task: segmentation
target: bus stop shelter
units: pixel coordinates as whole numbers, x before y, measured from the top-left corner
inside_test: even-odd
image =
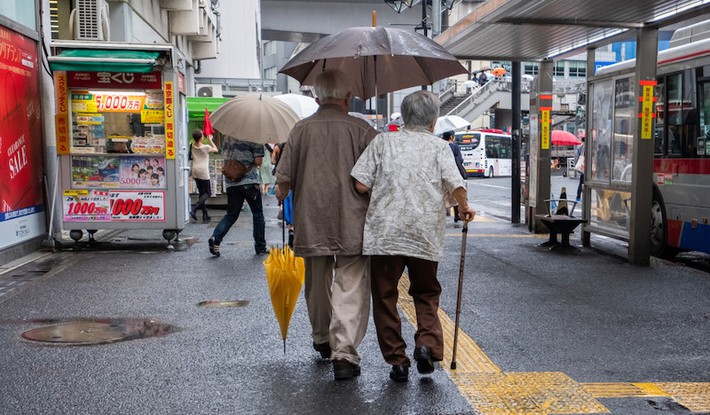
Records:
[[[526,217],[535,231],[543,228],[535,216],[548,213],[547,200],[550,194],[550,115],[552,95],[553,61],[587,52],[587,78],[592,89],[594,82],[596,48],[618,41],[637,40],[634,97],[631,101],[635,124],[630,130],[632,149],[628,171],[623,180],[599,179],[586,181],[583,211],[588,223],[583,229],[583,244],[589,246],[591,232],[628,240],[628,256],[631,263],[645,266],[650,263],[649,231],[651,224],[653,165],[654,91],[659,29],[686,21],[698,21],[700,16],[710,13],[710,1],[686,0],[652,0],[621,2],[616,0],[581,1],[553,0],[488,0],[434,39],[461,60],[507,60],[512,62],[513,162],[512,191],[512,222],[520,222],[520,78],[520,61],[541,61],[535,95],[531,94],[531,121],[528,201],[526,205]],[[599,211],[591,209],[590,196],[611,192],[623,196],[628,215],[625,227],[611,231],[599,219]],[[593,138],[590,133],[590,113],[588,109],[586,126],[588,141]],[[585,165],[585,176],[590,177],[591,162]],[[585,157],[590,160],[590,145],[587,145]],[[587,93],[587,109],[591,94]]]

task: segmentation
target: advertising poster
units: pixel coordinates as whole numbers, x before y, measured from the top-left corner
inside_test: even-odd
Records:
[[[164,157],[94,155],[76,155],[72,158],[72,187],[80,189],[97,188],[110,188],[165,189],[166,184],[165,167],[165,161]]]
[[[161,191],[85,190],[65,190],[63,197],[63,214],[65,222],[91,222],[95,221],[112,222],[158,222],[165,221],[165,192]]]
[[[63,213],[65,222],[105,221],[111,221],[109,195],[108,191],[102,190],[66,190],[63,195]]]
[[[38,63],[36,45],[34,41],[0,25],[0,247],[8,246],[40,235],[46,231],[44,216],[42,172],[43,162],[41,108],[40,104]]]
[[[109,195],[111,207],[111,220],[115,222],[158,222],[165,221],[165,191],[122,191],[111,191]]]
[[[114,187],[119,187],[120,181],[119,167],[120,163],[118,156],[72,156],[72,187],[81,188]]]
[[[165,188],[165,157],[122,156],[120,162],[120,179],[121,187],[148,188]]]
[[[38,82],[38,63],[35,42],[4,27],[0,26],[0,105],[0,212],[8,212],[41,204],[43,199],[42,170],[42,150],[41,111]]]

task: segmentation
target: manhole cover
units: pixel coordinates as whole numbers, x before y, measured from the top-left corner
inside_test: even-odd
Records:
[[[158,323],[152,320],[138,319],[97,319],[93,320],[81,319],[57,325],[42,327],[22,333],[22,337],[28,340],[39,342],[69,345],[91,345],[111,343],[121,341],[152,337],[164,336],[175,331],[174,326]]]
[[[210,300],[208,301],[204,301],[197,303],[197,307],[208,308],[213,308],[234,307],[244,307],[250,304],[248,300]]]

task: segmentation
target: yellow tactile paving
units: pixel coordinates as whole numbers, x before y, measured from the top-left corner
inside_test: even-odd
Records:
[[[665,391],[667,391],[674,400],[693,412],[698,412],[703,413],[710,412],[710,382],[681,382],[677,383],[663,382],[656,383],[656,385]]]
[[[673,399],[694,413],[710,412],[710,382],[672,383],[668,382],[608,383],[579,383],[560,372],[503,372],[465,332],[459,331],[456,362],[457,370],[450,369],[452,347],[453,343],[454,323],[450,317],[440,309],[439,314],[444,335],[445,355],[441,365],[477,413],[481,415],[543,415],[566,414],[592,414],[609,413],[608,409],[596,399],[605,398],[626,398],[667,397]],[[412,298],[408,295],[409,283],[408,275],[404,274],[399,283],[399,306],[406,318],[416,327],[416,316]]]
[[[583,388],[596,398],[613,398],[636,397],[671,397],[668,393],[652,383],[626,383],[619,382],[615,383],[581,383]]]

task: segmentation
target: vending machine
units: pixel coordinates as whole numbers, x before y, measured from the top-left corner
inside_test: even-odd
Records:
[[[57,100],[56,126],[57,130],[57,151],[59,159],[59,179],[58,196],[61,201],[63,229],[70,230],[70,237],[77,242],[86,230],[92,240],[93,234],[98,229],[151,229],[162,230],[162,236],[169,241],[178,237],[188,220],[186,181],[186,162],[183,151],[186,147],[184,97],[184,76],[171,68],[169,56],[162,65],[139,66],[123,65],[115,72],[110,65],[89,66],[87,71],[80,65],[53,65]],[[76,70],[59,71],[56,67]]]

